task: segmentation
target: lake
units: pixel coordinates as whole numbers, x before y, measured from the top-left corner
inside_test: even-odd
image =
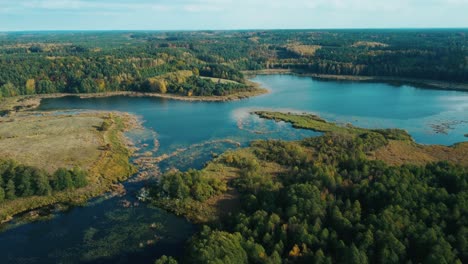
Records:
[[[405,85],[397,86],[384,83],[370,83],[321,81],[310,78],[291,75],[263,75],[252,79],[270,90],[269,94],[234,102],[196,102],[180,101],[151,97],[116,97],[80,99],[76,97],[68,97],[43,100],[39,110],[45,111],[56,110],[70,112],[96,110],[108,110],[128,112],[139,116],[146,130],[128,133],[129,137],[139,145],[148,144],[139,151],[143,152],[154,149],[154,140],[158,139],[160,146],[152,155],[168,154],[182,147],[190,150],[159,164],[163,171],[173,167],[183,170],[190,168],[201,168],[211,157],[237,145],[246,146],[254,139],[277,139],[292,140],[321,135],[315,132],[293,128],[288,124],[261,119],[248,113],[254,110],[273,109],[287,111],[315,113],[330,121],[348,123],[367,128],[401,128],[407,130],[418,143],[448,145],[467,140],[464,134],[468,133],[468,92],[423,89]],[[121,207],[121,200],[126,199],[136,203],[135,192],[148,183],[128,181],[124,184],[127,190],[127,196],[95,199],[85,206],[73,208],[65,212],[57,212],[53,219],[26,224],[11,224],[8,230],[0,234],[0,252],[7,263],[81,262],[94,263],[151,263],[160,255],[180,254],[186,239],[198,229],[183,219],[156,208],[152,208],[142,204],[128,208]]]

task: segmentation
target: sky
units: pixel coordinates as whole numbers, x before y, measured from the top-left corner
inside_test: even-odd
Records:
[[[431,28],[468,27],[468,0],[274,0],[0,0],[0,31],[59,30],[197,30],[212,29],[317,29],[340,28]]]

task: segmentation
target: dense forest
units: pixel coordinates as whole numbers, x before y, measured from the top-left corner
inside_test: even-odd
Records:
[[[241,70],[286,69],[308,73],[347,75],[385,76],[430,79],[465,83],[468,79],[468,49],[466,35],[468,31],[463,29],[446,30],[288,30],[266,31],[209,31],[187,32],[31,32],[5,33],[0,35],[0,97],[30,94],[59,93],[90,93],[112,91],[166,92],[184,95],[226,95],[249,89]],[[235,81],[228,82],[200,77],[210,77]],[[191,76],[176,76],[181,72],[191,72]],[[171,72],[176,78],[166,78]]]
[[[87,185],[87,173],[83,170],[77,167],[70,170],[60,168],[51,174],[43,170],[30,166],[19,164],[11,160],[0,160],[0,203],[4,201],[33,196],[46,196],[50,195],[54,192],[67,190],[84,187]]]
[[[298,142],[270,141],[256,141],[247,149],[225,153],[214,161],[216,170],[212,177],[205,170],[173,173],[166,174],[153,189],[153,196],[157,204],[167,200],[174,200],[167,209],[177,213],[192,209],[194,205],[214,197],[232,187],[238,192],[240,207],[217,221],[211,222],[190,240],[185,257],[179,258],[180,263],[463,263],[468,261],[468,171],[466,167],[442,161],[418,166],[409,164],[390,167],[382,161],[368,159],[369,155],[392,139],[414,144],[405,132],[400,130],[368,130],[351,128],[348,132],[331,131],[320,137],[309,138]],[[155,263],[178,263],[175,258],[164,256]],[[237,170],[237,176],[226,179],[222,177],[223,172]],[[271,164],[275,164],[276,171],[270,171]]]

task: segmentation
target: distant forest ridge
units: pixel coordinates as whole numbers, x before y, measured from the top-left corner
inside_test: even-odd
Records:
[[[468,29],[357,29],[353,30],[305,30],[211,31],[92,31],[8,32],[0,33],[0,97],[33,94],[56,93],[86,93],[116,91],[132,91],[169,93],[190,96],[226,95],[251,89],[246,83],[242,71],[252,71],[270,69],[287,69],[297,72],[333,75],[378,76],[405,78],[414,78],[463,83],[468,82]],[[236,82],[225,82],[226,78]]]

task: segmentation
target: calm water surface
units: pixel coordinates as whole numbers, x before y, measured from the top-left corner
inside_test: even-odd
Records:
[[[230,137],[245,141],[252,140],[252,134],[238,128],[239,120],[248,124],[250,129],[255,129],[259,125],[265,125],[269,123],[248,115],[248,111],[254,109],[270,109],[291,110],[303,112],[312,112],[332,121],[351,123],[364,127],[393,127],[405,129],[410,132],[417,142],[427,144],[441,144],[450,145],[454,143],[468,140],[463,135],[468,132],[468,92],[421,89],[409,86],[394,86],[382,83],[337,82],[331,81],[319,81],[311,78],[288,75],[268,75],[255,77],[253,80],[272,90],[270,94],[235,102],[189,102],[155,98],[139,98],[119,97],[84,99],[73,97],[43,100],[41,110],[64,109],[116,110],[134,113],[142,117],[146,122],[146,126],[153,129],[159,134],[162,150],[179,145],[191,144],[213,139]],[[431,126],[445,124],[450,128],[444,133],[437,134]],[[277,134],[269,137],[284,136]]]
[[[161,143],[156,155],[171,152],[179,148],[193,146],[190,150],[178,157],[160,164],[162,170],[174,167],[184,170],[192,167],[199,168],[214,154],[236,146],[221,140],[227,139],[247,145],[251,140],[273,138],[291,140],[318,135],[310,131],[292,129],[289,124],[263,120],[249,114],[251,110],[270,109],[315,113],[331,121],[354,124],[358,126],[372,128],[393,127],[405,129],[420,143],[449,145],[468,139],[463,135],[468,133],[468,93],[463,92],[420,89],[409,86],[396,86],[380,83],[366,83],[317,81],[311,78],[288,75],[257,76],[253,80],[272,90],[270,94],[235,102],[189,102],[155,98],[116,97],[83,99],[72,97],[43,100],[39,110],[62,110],[67,111],[90,110],[111,110],[128,112],[138,115],[144,123],[146,132],[128,134],[136,142],[149,145],[140,151],[151,150],[154,146],[153,142],[155,138]],[[51,262],[74,263],[80,262],[99,263],[151,263],[161,254],[176,255],[182,252],[185,240],[197,229],[188,222],[158,209],[142,205],[125,209],[119,204],[122,199],[134,201],[135,192],[146,183],[124,183],[128,194],[123,198],[96,199],[84,207],[74,208],[65,213],[59,213],[51,220],[32,223],[9,229],[0,235],[0,252],[7,263],[44,263]],[[443,133],[436,133],[434,126],[444,127]]]

